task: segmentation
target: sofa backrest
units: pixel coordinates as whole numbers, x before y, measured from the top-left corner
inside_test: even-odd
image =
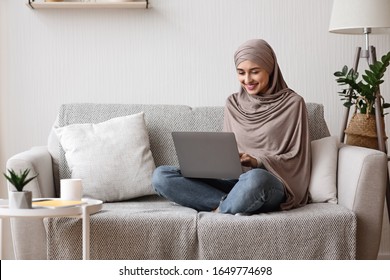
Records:
[[[96,104],[89,103],[85,104],[64,104],[60,108],[56,126],[60,127],[77,123],[98,123],[116,117],[128,115],[140,112],[145,112],[145,119],[149,134],[151,149],[156,165],[178,165],[176,154],[171,135],[171,131],[221,131],[223,123],[223,107],[198,107],[194,108],[182,105],[151,105],[129,104]],[[314,140],[329,136],[329,131],[324,118],[324,114],[323,105],[314,103],[307,103],[307,107],[309,120],[309,127],[311,140]],[[52,154],[54,162],[58,162],[60,178],[69,178],[71,175],[66,163],[64,152],[56,141],[49,142],[49,150]]]

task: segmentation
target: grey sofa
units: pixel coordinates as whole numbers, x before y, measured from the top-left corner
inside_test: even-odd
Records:
[[[337,192],[338,203],[311,203],[299,209],[247,216],[239,216],[198,211],[177,205],[155,195],[141,197],[127,201],[104,203],[102,211],[91,216],[91,259],[356,259],[376,259],[378,251],[381,232],[386,176],[387,156],[377,150],[342,145],[338,151]],[[97,104],[67,104],[61,106],[55,126],[64,126],[75,123],[97,123],[115,117],[144,112],[149,135],[152,154],[156,165],[178,165],[170,132],[175,130],[218,131],[222,129],[223,107],[193,107],[175,105]],[[11,226],[16,259],[81,259],[82,251],[81,220],[74,218],[46,218],[33,220],[11,220]],[[8,160],[6,168],[20,169],[28,167],[40,175],[28,186],[33,192],[34,197],[54,197],[58,195],[59,179],[70,175],[63,152],[56,138],[51,134],[48,146],[34,148],[16,155]],[[330,135],[323,116],[323,106],[308,102],[309,124],[311,139],[316,140]],[[29,237],[24,237],[27,230]]]

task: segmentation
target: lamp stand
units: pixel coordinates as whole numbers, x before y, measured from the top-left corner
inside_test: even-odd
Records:
[[[366,39],[366,51],[363,53],[361,53],[361,47],[358,47],[356,50],[354,63],[353,68],[356,73],[358,66],[360,58],[366,58],[370,65],[377,61],[375,47],[371,46],[368,49],[368,34],[372,31],[368,29],[365,29]],[[386,142],[385,137],[385,127],[384,118],[380,110],[377,109],[375,114],[377,135],[378,141],[378,149],[383,152],[387,154]],[[345,134],[345,130],[347,126],[348,121],[350,112],[350,107],[345,108],[344,116],[342,124],[342,130],[340,136],[340,142],[344,143]],[[386,168],[387,172],[387,177],[386,200],[389,220],[390,222],[390,185],[389,168]],[[375,105],[376,108],[381,108],[381,103],[382,95],[381,97],[379,86],[376,94]],[[350,89],[348,95],[349,102],[352,98],[352,89]],[[388,157],[388,162],[390,159]]]

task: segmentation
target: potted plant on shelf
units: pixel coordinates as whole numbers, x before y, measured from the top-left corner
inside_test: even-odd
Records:
[[[20,208],[18,209],[32,208],[32,192],[23,190],[26,185],[39,175],[38,174],[34,176],[27,179],[28,174],[29,176],[30,169],[26,169],[17,173],[12,169],[8,169],[9,175],[3,173],[7,180],[14,186],[16,190],[9,190],[9,208]]]
[[[355,106],[355,111],[345,131],[347,138],[346,144],[361,146],[376,149],[378,149],[378,140],[377,136],[375,114],[379,114],[383,117],[384,113],[384,109],[389,108],[390,104],[385,102],[384,98],[381,96],[380,108],[376,108],[375,103],[377,93],[379,89],[379,85],[384,82],[383,77],[390,62],[390,51],[386,55],[382,56],[381,60],[369,65],[369,69],[365,70],[365,75],[362,75],[362,80],[358,81],[359,73],[353,69],[349,69],[345,65],[342,70],[334,73],[336,77],[336,82],[345,88],[339,93],[344,106],[348,107]]]

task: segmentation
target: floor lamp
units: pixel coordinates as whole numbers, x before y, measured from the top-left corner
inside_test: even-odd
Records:
[[[357,47],[353,68],[356,72],[361,58],[366,59],[369,64],[376,62],[376,54],[375,47],[371,46],[369,42],[369,38],[370,34],[390,32],[390,0],[334,0],[330,22],[329,31],[333,33],[365,35],[365,48],[362,52],[361,47]],[[376,114],[376,124],[378,140],[378,145],[379,149],[387,154],[387,150],[385,140],[385,128],[384,119],[381,114]],[[344,131],[347,126],[349,115],[349,108],[345,108],[344,115],[340,137],[340,141],[344,143],[345,133]],[[388,178],[386,194],[387,208],[390,220],[390,183]],[[375,105],[377,109],[381,107],[380,91],[378,90]]]

